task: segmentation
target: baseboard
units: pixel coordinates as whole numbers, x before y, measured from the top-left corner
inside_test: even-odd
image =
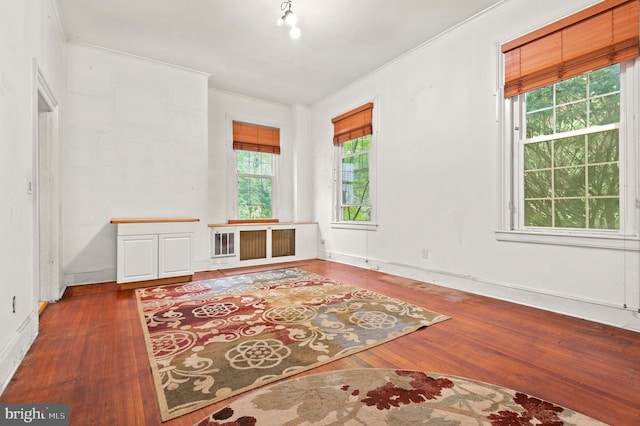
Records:
[[[65,274],[64,281],[65,286],[70,286],[86,284],[92,284],[110,282],[116,281],[117,274],[115,268],[111,269],[76,273]]]
[[[46,301],[44,302],[40,302],[38,312],[38,316],[41,316],[44,311],[48,305],[50,303]]]
[[[37,310],[30,314],[16,331],[14,335],[9,340],[0,354],[0,395],[9,383],[30,347],[33,343],[38,333],[38,321]]]
[[[508,283],[493,282],[469,275],[431,269],[377,259],[371,259],[340,253],[326,251],[320,254],[321,258],[358,267],[375,270],[399,276],[493,298],[548,311],[634,331],[640,331],[640,313],[635,310],[598,301],[558,294]]]

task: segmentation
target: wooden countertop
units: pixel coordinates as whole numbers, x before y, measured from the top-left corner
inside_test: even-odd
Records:
[[[182,222],[197,222],[201,220],[199,218],[181,217],[159,217],[155,218],[112,218],[109,223],[116,224],[127,224],[150,223],[159,223]]]
[[[225,227],[248,226],[283,226],[281,225],[288,226],[294,225],[313,224],[317,224],[317,222],[308,221],[304,222],[254,222],[248,221],[246,222],[231,223],[213,224],[208,224],[208,227]]]

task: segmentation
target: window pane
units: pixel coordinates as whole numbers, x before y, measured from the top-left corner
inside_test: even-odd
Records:
[[[272,154],[238,150],[236,151],[237,159],[237,169],[238,173],[242,174],[265,175],[272,175]]]
[[[620,120],[620,98],[619,94],[614,94],[597,98],[591,100],[589,105],[590,111],[590,126],[602,125],[619,122]]]
[[[369,168],[368,166],[369,154],[362,154],[343,159],[342,164],[342,182],[343,204],[365,204],[369,203]]]
[[[551,198],[551,177],[552,175],[550,169],[548,170],[525,172],[524,179],[524,195],[526,199],[537,198]]]
[[[585,99],[587,95],[587,77],[583,74],[558,83],[555,85],[556,89],[556,104],[563,104],[583,99]]]
[[[594,96],[612,93],[620,90],[620,81],[619,77],[620,69],[620,64],[616,64],[594,71],[589,73],[589,90],[590,96]]]
[[[566,200],[557,200],[555,203],[556,210],[555,211],[555,227],[574,228],[586,228],[586,199],[568,199]]]
[[[591,228],[598,229],[619,229],[620,225],[620,219],[619,198],[606,198],[604,199],[589,199],[589,223]]]
[[[556,169],[554,175],[555,197],[585,197],[585,167],[569,167],[567,168]]]
[[[531,113],[527,113],[527,122],[526,124],[527,138],[531,138],[536,136],[552,134],[554,125],[553,116],[553,112],[552,108],[547,110],[543,110]]]
[[[363,137],[354,139],[348,141],[343,144],[344,155],[349,155],[361,152],[370,150],[371,144],[371,134]]]
[[[619,149],[618,130],[615,129],[610,131],[594,133],[587,136],[588,138],[588,162],[592,164],[608,162],[615,162],[619,161]]]
[[[553,107],[554,102],[553,99],[553,86],[547,86],[542,88],[526,93],[526,111],[530,112],[546,108]]]
[[[585,101],[558,106],[556,113],[556,133],[566,132],[567,131],[583,129],[587,127],[587,102]]]
[[[588,167],[589,195],[592,196],[615,196],[619,195],[619,169],[617,163],[613,163],[609,164],[603,164],[591,166]]]
[[[543,141],[545,142],[529,143],[524,146],[524,169],[528,170],[549,168],[552,166],[551,157],[551,141]]]
[[[538,226],[549,227],[553,226],[552,219],[552,200],[527,200],[525,203],[525,209],[524,214],[525,226]]]
[[[359,206],[357,207],[343,207],[343,220],[348,221],[371,221],[371,206]]]
[[[259,177],[238,177],[238,217],[242,219],[272,218],[272,179]]]
[[[557,167],[577,165],[581,165],[585,164],[585,136],[579,136],[575,137],[557,139],[554,143],[554,165]]]

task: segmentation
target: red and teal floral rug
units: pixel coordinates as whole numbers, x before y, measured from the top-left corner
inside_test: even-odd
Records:
[[[195,426],[228,426],[339,425],[369,426],[384,425],[484,425],[507,426],[530,425],[574,425],[578,426],[599,425],[603,423],[552,403],[505,388],[460,377],[406,370],[380,369],[354,369],[315,374],[288,380],[260,389],[242,397],[199,422]]]
[[[383,343],[446,319],[447,317],[414,305],[295,268],[292,268],[174,285],[138,289],[136,293],[163,422],[237,394],[253,389]]]

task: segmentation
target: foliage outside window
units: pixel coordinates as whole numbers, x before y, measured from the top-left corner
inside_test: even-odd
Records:
[[[620,64],[611,66],[590,72],[520,95],[525,126],[520,142],[522,150],[522,197],[523,223],[525,227],[600,229],[619,230],[620,225]]]
[[[339,146],[341,153],[340,165],[341,189],[341,195],[340,212],[342,221],[371,221],[371,215],[372,213],[370,195],[370,165],[371,135],[368,135],[347,141]]]
[[[239,219],[264,219],[273,217],[273,183],[274,173],[273,160],[274,154],[240,150],[236,150],[236,156],[237,160],[236,164],[237,176],[237,209]]]

